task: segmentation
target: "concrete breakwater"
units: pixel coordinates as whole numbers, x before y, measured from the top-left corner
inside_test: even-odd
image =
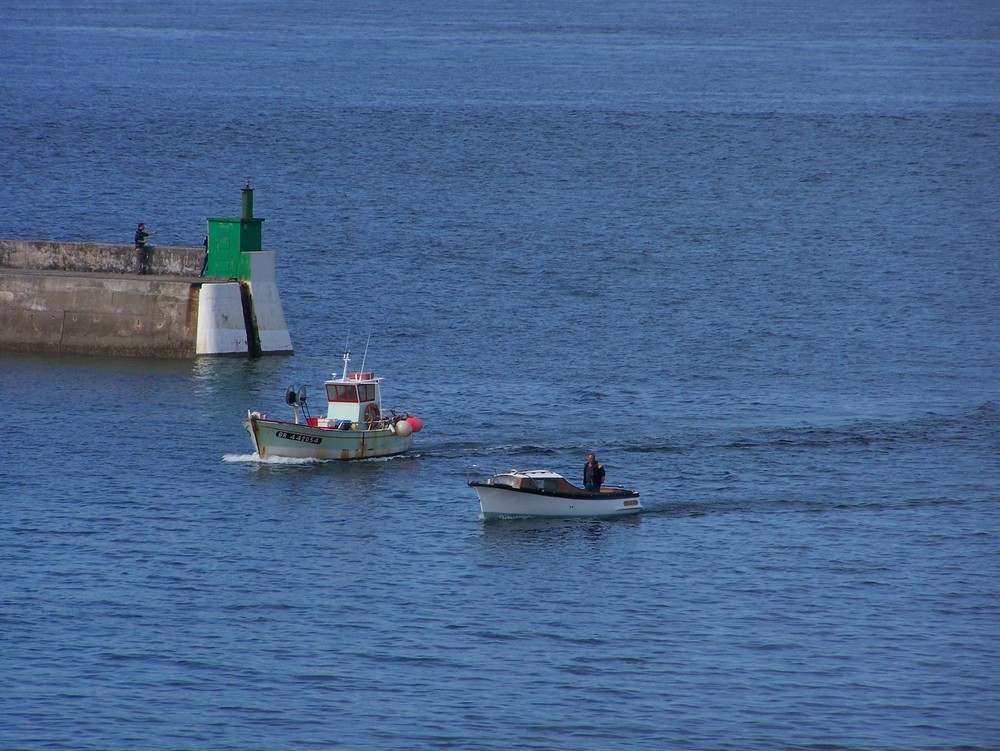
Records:
[[[204,355],[235,355],[292,354],[292,347],[275,280],[274,252],[260,250],[261,219],[252,218],[252,189],[244,187],[242,218],[209,219],[208,248],[154,247],[149,252],[149,273],[139,275],[137,252],[133,245],[24,240],[0,240],[0,350],[62,354],[182,358]]]
[[[0,345],[3,349],[62,354],[185,358],[197,355],[197,313],[200,303],[200,286],[183,279],[160,278],[149,276],[111,276],[99,273],[42,271],[0,269]]]
[[[15,270],[38,270],[120,274],[137,272],[137,253],[133,245],[26,240],[0,240],[0,269]],[[200,276],[206,256],[206,248],[153,247],[150,253],[150,272],[155,275]]]

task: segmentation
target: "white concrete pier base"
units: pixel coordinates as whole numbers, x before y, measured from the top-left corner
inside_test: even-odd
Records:
[[[275,279],[275,253],[271,251],[256,251],[251,254],[250,291],[260,346],[261,354],[291,354],[293,349]]]
[[[199,299],[196,348],[197,355],[247,354],[249,350],[240,287],[240,283],[208,284],[202,284]]]

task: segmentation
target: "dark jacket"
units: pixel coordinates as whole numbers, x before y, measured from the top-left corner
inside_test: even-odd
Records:
[[[587,462],[584,468],[584,486],[598,488],[604,483],[605,477],[605,471],[601,462],[595,461],[594,464]]]

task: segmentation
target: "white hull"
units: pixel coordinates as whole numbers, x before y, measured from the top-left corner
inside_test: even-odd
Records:
[[[599,494],[589,494],[572,497],[551,495],[501,486],[473,483],[478,496],[484,519],[523,517],[543,517],[556,518],[579,517],[609,517],[635,514],[642,511],[638,493],[610,488],[606,488]]]
[[[267,419],[253,415],[243,420],[243,424],[249,433],[255,449],[260,457],[308,458],[326,460],[349,460],[390,456],[406,452],[412,447],[413,434],[402,436],[389,427],[372,430],[341,430]]]

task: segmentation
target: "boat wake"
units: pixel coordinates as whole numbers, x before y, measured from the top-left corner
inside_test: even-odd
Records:
[[[361,459],[353,459],[347,462],[340,459],[320,459],[311,457],[297,458],[276,456],[261,458],[256,452],[243,454],[223,454],[222,461],[229,463],[240,463],[270,465],[301,465],[324,464],[358,464],[390,462],[415,458],[419,458],[422,454],[415,453],[378,457],[368,457]]]
[[[231,463],[245,463],[279,465],[298,465],[323,463],[323,460],[308,458],[273,457],[261,458],[256,452],[244,454],[225,454],[222,458],[224,462]]]

